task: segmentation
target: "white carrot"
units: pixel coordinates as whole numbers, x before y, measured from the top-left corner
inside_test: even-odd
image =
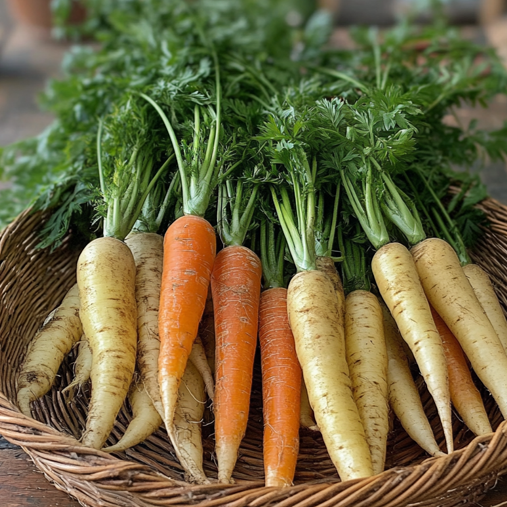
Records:
[[[205,384],[206,392],[212,402],[214,398],[214,383],[212,373],[200,337],[198,336],[193,344],[189,359],[198,370]]]
[[[92,384],[92,392],[86,427],[82,440],[83,444],[98,449],[102,448],[112,429],[115,420],[130,387],[135,366],[137,339],[137,309],[135,297],[135,280],[136,268],[132,253],[125,243],[110,237],[104,237],[95,240],[88,244],[79,257],[77,271],[77,276],[81,302],[80,316],[84,332],[88,338],[93,355],[91,376]]]
[[[79,315],[80,304],[78,288],[75,284],[69,291],[59,307],[53,313],[53,317],[47,319],[43,327],[37,334],[30,344],[18,378],[18,390],[17,397],[18,405],[22,413],[31,418],[30,403],[44,395],[51,389],[62,361],[82,335],[82,327]]]
[[[92,365],[92,354],[87,337],[83,334],[78,345],[79,348],[77,357],[74,366],[74,380],[61,392],[64,393],[69,392],[69,402],[74,396],[74,392],[76,387],[80,388],[90,377]]]
[[[158,317],[163,261],[163,237],[154,233],[131,233],[125,241],[132,253],[136,264],[136,288],[138,340],[137,363],[141,379],[144,384],[146,391],[159,414],[163,417],[163,410],[158,381],[158,360],[160,348],[160,342],[158,328]]]
[[[290,325],[294,335],[297,353],[302,369],[309,397],[318,426],[322,434],[327,450],[343,481],[355,478],[371,476],[373,473],[369,448],[365,436],[363,427],[353,398],[348,368],[345,357],[345,346],[343,322],[335,290],[328,276],[321,272],[312,270],[298,273],[290,282],[288,290],[288,309]]]
[[[443,456],[434,437],[431,426],[424,411],[418,391],[411,374],[404,351],[402,340],[395,322],[387,309],[383,306],[384,326],[384,333],[387,347],[388,363],[388,382],[389,400],[391,407],[409,436],[421,447],[432,456]]]
[[[431,304],[447,325],[460,344],[471,363],[474,370],[480,379],[493,395],[503,415],[507,418],[507,383],[504,378],[507,367],[507,357],[500,341],[462,269],[458,258],[452,247],[443,240],[431,238],[413,247],[412,252],[423,287]]]
[[[177,455],[186,472],[186,480],[201,484],[209,482],[203,470],[203,453],[201,427],[205,406],[206,397],[203,379],[193,364],[188,362],[178,392],[178,402],[176,408],[174,422],[174,431],[177,443]]]
[[[158,429],[162,423],[162,419],[155,408],[143,384],[139,383],[133,382],[130,388],[128,396],[132,410],[133,417],[123,436],[115,445],[101,449],[105,452],[119,452],[132,447],[142,442]]]
[[[345,329],[347,362],[349,367],[353,393],[364,428],[367,441],[371,451],[373,470],[376,475],[384,470],[388,429],[388,397],[387,374],[387,355],[383,327],[383,320],[381,307],[375,295],[365,290],[355,290],[348,295],[345,302]]]
[[[479,266],[475,264],[468,264],[463,267],[466,276],[473,289],[476,296],[492,325],[505,351],[507,352],[507,321],[503,310],[497,297],[488,274]]]
[[[453,444],[450,395],[446,362],[441,340],[432,317],[428,301],[423,290],[414,261],[409,251],[402,245],[398,243],[390,243],[377,250],[372,262],[372,270],[380,292],[397,324],[403,338],[407,342],[411,349],[428,388],[435,402],[444,431],[448,452],[453,452]]]

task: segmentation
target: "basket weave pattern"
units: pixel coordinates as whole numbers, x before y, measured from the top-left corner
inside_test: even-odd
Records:
[[[331,507],[399,507],[408,505],[449,507],[480,499],[494,484],[499,474],[507,470],[507,427],[490,395],[484,391],[484,399],[495,433],[475,438],[456,416],[453,420],[456,452],[442,458],[430,458],[410,439],[398,423],[394,424],[388,443],[387,471],[375,477],[341,483],[319,435],[302,431],[300,453],[294,486],[286,489],[265,488],[263,484],[262,439],[262,406],[259,365],[257,360],[248,431],[242,444],[234,476],[236,485],[193,485],[187,483],[165,432],[162,428],[142,444],[114,456],[82,446],[78,440],[84,428],[90,389],[89,384],[69,402],[59,393],[72,379],[73,352],[66,358],[52,391],[32,405],[35,419],[27,418],[15,407],[16,376],[28,344],[50,311],[55,308],[75,281],[76,262],[80,251],[69,236],[62,246],[53,252],[36,249],[39,228],[44,219],[43,215],[24,213],[0,235],[0,433],[11,442],[22,446],[49,480],[87,506],[166,506],[183,505],[243,507]],[[488,215],[491,225],[480,245],[472,254],[475,261],[488,271],[496,287],[502,304],[507,308],[507,208],[489,198],[480,205]],[[204,424],[205,471],[210,478],[216,477],[211,424]],[[443,444],[443,436],[434,405],[419,379],[423,402],[438,442]],[[108,443],[113,444],[122,436],[131,416],[127,403],[121,411]]]

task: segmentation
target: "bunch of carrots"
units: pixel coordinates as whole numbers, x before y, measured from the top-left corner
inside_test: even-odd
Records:
[[[467,257],[465,225],[483,218],[470,210],[475,188],[471,179],[448,205],[439,195],[454,179],[446,169],[458,152],[455,132],[447,131],[442,119],[456,98],[443,78],[434,79],[431,58],[422,72],[403,62],[414,54],[391,51],[391,61],[381,62],[382,46],[378,38],[370,38],[363,55],[365,63],[374,60],[373,71],[358,77],[343,55],[308,51],[296,65],[232,49],[207,26],[194,6],[185,5],[189,12],[186,27],[171,36],[184,42],[164,73],[169,83],[149,82],[141,90],[127,87],[98,122],[92,143],[87,131],[81,160],[98,175],[93,188],[94,224],[101,221],[103,236],[88,242],[77,263],[77,282],[33,339],[18,377],[18,406],[25,415],[31,416],[30,404],[50,390],[64,357],[79,343],[74,380],[66,389],[71,395],[90,378],[92,394],[82,444],[114,453],[141,443],[163,424],[188,480],[205,484],[201,424],[208,398],[212,401],[218,481],[230,484],[247,425],[255,355],[260,348],[264,423],[264,457],[266,486],[291,486],[297,465],[300,426],[319,431],[342,481],[374,475],[384,471],[390,406],[411,438],[433,457],[453,450],[451,403],[475,435],[493,431],[467,361],[507,417],[507,393],[503,372],[507,371],[507,322],[487,274]],[[435,402],[445,435],[446,449],[439,448],[422,406],[409,365],[412,356]],[[134,415],[121,441],[105,446],[118,414],[127,396]],[[461,94],[466,97],[485,76],[479,73],[463,78]],[[82,185],[79,171],[71,174]]]

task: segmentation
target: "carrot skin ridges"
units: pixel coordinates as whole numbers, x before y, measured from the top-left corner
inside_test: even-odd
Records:
[[[489,276],[481,267],[475,264],[468,264],[462,268],[468,280],[471,285],[478,300],[484,310],[498,337],[507,354],[507,320],[497,297]]]
[[[379,249],[374,256],[372,262],[372,269],[378,288],[396,323],[403,338],[410,347],[425,381],[429,391],[435,402],[443,427],[448,453],[453,451],[453,443],[450,396],[447,369],[442,343],[431,314],[429,304],[419,278],[418,272],[412,256],[406,247],[398,243],[390,243]]]
[[[448,367],[451,400],[453,404],[468,428],[477,435],[487,434],[493,432],[479,392],[472,379],[465,356],[460,345],[445,323],[435,309],[431,308],[432,314],[438,331],[441,337]]]
[[[284,487],[292,485],[295,472],[299,447],[299,436],[301,385],[302,374],[295,350],[294,338],[288,322],[287,305],[287,290],[283,288],[273,288],[261,293],[259,317],[259,337],[261,354],[264,426],[264,442],[263,449],[266,486]]]
[[[82,334],[82,327],[79,315],[80,303],[77,283],[69,290],[61,304],[46,321],[41,329],[29,345],[25,359],[22,365],[18,381],[18,388],[17,399],[21,412],[31,418],[30,403],[47,393],[53,384],[59,368],[63,360],[80,338]]]
[[[507,417],[507,383],[503,380],[507,367],[507,357],[499,339],[477,298],[461,267],[458,257],[452,247],[443,240],[432,238],[413,247],[412,252],[423,287],[431,304],[442,318],[458,341],[470,361],[475,372],[492,394],[504,417]]]
[[[135,282],[136,268],[132,253],[125,243],[110,237],[104,237],[95,240],[88,244],[79,257],[77,271],[77,279],[81,301],[80,318],[92,352],[92,368],[91,373],[92,393],[85,431],[82,438],[83,444],[96,449],[101,449],[113,427],[115,420],[130,387],[135,366],[137,343],[137,307],[135,297]]]
[[[125,242],[131,250],[136,264],[136,296],[138,315],[138,342],[137,363],[140,375],[146,391],[158,413],[163,416],[163,409],[158,382],[158,361],[160,349],[160,343],[158,327],[158,316],[160,300],[160,292],[163,264],[163,238],[159,234],[149,233],[135,233],[128,236]]]
[[[159,320],[160,351],[159,360],[159,383],[164,413],[164,421],[173,445],[177,445],[174,439],[173,422],[178,396],[178,390],[192,347],[204,309],[213,265],[216,253],[216,238],[214,229],[205,219],[191,215],[178,218],[167,230],[164,240],[164,262],[160,297]]]
[[[362,290],[356,290],[348,295],[345,302],[345,328],[347,359],[354,397],[365,431],[366,438],[370,448],[374,473],[379,474],[384,470],[388,431],[389,427],[388,420],[387,354],[383,328],[383,319],[381,307],[376,296],[369,292]]]
[[[223,483],[229,483],[237,458],[238,449],[247,427],[255,352],[257,340],[259,305],[262,271],[261,263],[256,254],[246,247],[238,246],[229,246],[218,253],[214,266],[211,282],[214,306],[216,351],[216,378],[214,408],[215,412],[215,428],[216,450],[218,465],[218,480]]]
[[[382,305],[384,321],[384,334],[386,342],[388,361],[388,381],[389,403],[407,433],[417,444],[432,456],[445,456],[440,450],[436,441],[430,424],[424,411],[418,390],[413,379],[404,350],[403,342],[393,318],[386,307]]]
[[[363,427],[353,396],[345,354],[344,327],[334,287],[328,276],[320,271],[308,271],[295,274],[289,285],[287,302],[290,325],[295,339],[297,355],[301,366],[311,405],[319,428],[330,456],[337,469],[342,481],[373,475],[369,446],[366,440]]]

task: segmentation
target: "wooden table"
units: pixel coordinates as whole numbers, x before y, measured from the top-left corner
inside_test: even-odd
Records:
[[[51,115],[37,111],[35,96],[42,89],[47,78],[56,75],[66,46],[36,37],[25,29],[17,28],[12,34],[0,57],[0,146],[13,142],[19,139],[39,133],[51,120]],[[58,490],[47,481],[42,473],[38,471],[26,454],[18,447],[7,442],[0,437],[0,507],[75,507],[80,505],[65,493]],[[503,163],[489,166],[483,177],[492,195],[502,201],[507,203],[507,172]],[[507,118],[507,101],[503,96],[489,112],[464,110],[462,113],[464,121],[473,114],[492,127],[500,126]],[[500,480],[497,486],[479,505],[485,507],[507,505],[507,480]],[[505,32],[501,27],[491,33],[498,35],[497,40],[503,40],[501,34]],[[336,33],[337,40],[342,40],[347,35]],[[467,504],[471,506],[481,507],[477,504]],[[506,41],[504,51],[507,47]]]

